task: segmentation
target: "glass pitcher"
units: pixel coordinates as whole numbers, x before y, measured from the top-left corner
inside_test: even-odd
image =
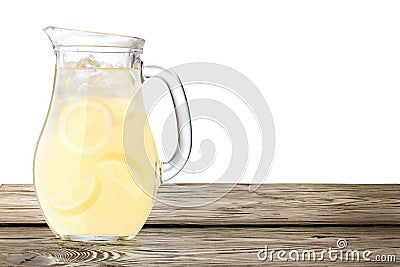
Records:
[[[49,226],[57,237],[67,240],[82,241],[112,241],[120,239],[127,240],[132,238],[139,232],[146,220],[152,207],[156,190],[161,183],[172,178],[183,168],[189,156],[191,148],[191,130],[190,115],[186,97],[179,77],[172,72],[164,71],[156,75],[168,86],[174,105],[179,136],[177,149],[172,159],[167,162],[160,162],[158,158],[156,148],[143,104],[142,83],[146,78],[142,73],[143,65],[140,57],[144,43],[143,38],[48,27],[44,29],[52,43],[56,59],[54,86],[49,110],[36,149],[33,169],[35,190],[40,207]]]

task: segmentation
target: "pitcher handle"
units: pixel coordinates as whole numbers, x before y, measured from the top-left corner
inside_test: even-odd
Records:
[[[177,146],[173,155],[168,161],[162,162],[161,183],[163,183],[171,179],[181,171],[187,162],[191,152],[192,144],[192,127],[189,107],[184,89],[181,81],[178,75],[174,71],[165,69],[161,67],[152,65],[142,65],[142,71],[144,79],[153,78],[158,78],[164,82],[167,86],[173,102],[175,112],[176,124],[177,122],[178,139]],[[151,75],[147,75],[144,73],[151,73]]]

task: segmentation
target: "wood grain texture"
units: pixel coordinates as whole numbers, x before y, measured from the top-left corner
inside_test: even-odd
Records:
[[[178,199],[189,206],[202,201],[212,202],[210,204],[193,208],[181,208],[157,202],[149,219],[145,226],[136,238],[130,241],[121,241],[113,243],[86,243],[63,241],[56,238],[45,224],[37,204],[32,185],[0,185],[0,266],[131,266],[135,264],[149,266],[215,265],[234,266],[262,265],[279,266],[396,266],[400,259],[400,216],[399,185],[327,185],[265,184],[257,192],[249,193],[246,185],[237,185],[224,196],[216,201],[211,201],[216,196],[221,196],[231,185],[218,184],[211,187],[199,185],[188,185],[178,186],[166,185],[160,188],[159,197],[166,202]],[[326,255],[324,261],[314,262],[280,262],[275,255],[273,263],[266,261],[258,261],[257,252],[266,246],[271,250],[314,250],[318,253],[331,247],[336,248],[338,239],[346,239],[349,250],[372,251],[371,260],[377,255],[395,255],[397,262],[384,264],[360,262],[331,262]]]
[[[369,249],[373,252],[371,259],[377,255],[400,255],[400,227],[335,227],[317,228],[313,227],[261,228],[240,228],[215,227],[193,228],[177,227],[169,228],[145,227],[134,240],[107,244],[103,243],[85,243],[61,241],[55,238],[50,230],[44,227],[1,227],[0,232],[0,264],[14,266],[58,266],[63,263],[72,266],[90,266],[91,264],[113,266],[131,266],[135,264],[146,265],[195,265],[220,264],[229,266],[250,265],[260,264],[271,265],[271,262],[263,262],[258,260],[257,255],[258,251],[267,245],[270,249],[300,250],[313,249],[318,253],[323,250],[337,247],[336,243],[338,239],[346,239],[348,243],[348,249],[361,251]],[[272,266],[346,266],[344,262],[330,262],[327,255],[324,261],[314,263],[306,261],[297,263],[289,262],[279,262],[276,257]],[[366,266],[366,262],[361,261],[357,263],[346,263],[351,266]],[[395,266],[387,263],[383,266]]]
[[[235,225],[377,225],[400,225],[400,185],[345,185],[323,184],[264,184],[255,192],[248,192],[248,185],[237,185],[221,198],[206,205],[198,207],[178,207],[156,202],[152,212],[147,222],[148,225]],[[45,224],[38,206],[32,185],[3,185],[0,189],[0,224]],[[160,188],[158,197],[165,201],[179,200],[186,205],[194,204],[202,200],[211,201],[216,195],[220,195],[229,189],[231,185],[221,184],[205,187],[193,184],[180,186],[164,185]]]

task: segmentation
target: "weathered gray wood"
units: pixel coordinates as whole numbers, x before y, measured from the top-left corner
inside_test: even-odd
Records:
[[[247,185],[237,185],[225,196],[205,206],[183,208],[171,206],[157,202],[147,222],[148,225],[167,224],[176,225],[305,225],[327,224],[332,225],[370,225],[381,224],[400,225],[400,185],[360,185],[308,184],[264,184],[256,192],[250,193]],[[3,185],[0,189],[0,224],[43,224],[44,221],[37,204],[32,185]],[[182,203],[189,204],[200,199],[210,199],[231,187],[231,185],[221,184],[216,184],[210,187],[199,188],[200,185],[187,185],[179,187],[168,185],[160,187],[159,197],[164,200],[181,199]]]
[[[132,266],[132,264],[149,265],[187,265],[192,264],[203,265],[212,263],[232,266],[262,264],[271,266],[271,262],[262,262],[258,260],[257,255],[258,251],[267,245],[271,249],[299,250],[299,254],[306,249],[313,249],[318,253],[331,247],[336,249],[338,238],[347,240],[349,250],[369,250],[373,252],[371,259],[377,255],[396,255],[400,258],[400,227],[326,227],[318,228],[314,227],[262,228],[231,228],[221,227],[189,228],[181,227],[165,228],[145,227],[134,240],[107,244],[101,243],[90,243],[68,242],[56,239],[47,227],[1,227],[0,232],[0,265],[25,266],[55,266],[59,264],[72,264],[68,266],[87,266],[91,264],[113,266]],[[279,262],[275,255],[274,265],[285,266],[366,266],[366,262],[362,261],[358,263],[330,262],[327,254],[324,261],[316,263],[306,261],[297,263],[289,262]],[[384,266],[396,266],[393,264],[384,264]]]

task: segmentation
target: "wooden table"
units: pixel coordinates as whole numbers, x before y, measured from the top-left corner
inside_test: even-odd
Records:
[[[55,238],[45,223],[37,204],[32,185],[1,185],[0,190],[0,266],[58,266],[62,265],[75,266],[130,266],[136,263],[143,265],[195,265],[218,264],[232,266],[242,265],[299,266],[396,266],[396,263],[367,263],[362,259],[358,262],[349,263],[331,260],[326,255],[323,261],[315,262],[309,261],[291,262],[279,260],[275,254],[272,262],[258,260],[258,254],[262,259],[265,246],[270,250],[284,250],[288,253],[292,250],[297,250],[300,254],[307,250],[319,251],[337,248],[338,238],[347,241],[347,249],[360,251],[369,250],[373,252],[370,259],[380,255],[392,260],[392,256],[396,256],[397,266],[400,266],[400,185],[337,185],[297,184],[269,184],[261,186],[256,192],[249,193],[247,185],[237,185],[228,194],[211,204],[194,208],[179,208],[157,202],[146,224],[135,240],[111,243],[85,243],[62,241]],[[206,198],[217,194],[231,185],[218,184],[199,190],[197,185],[187,185],[178,190],[170,185],[162,185],[159,195],[166,199],[181,197],[185,199]]]

